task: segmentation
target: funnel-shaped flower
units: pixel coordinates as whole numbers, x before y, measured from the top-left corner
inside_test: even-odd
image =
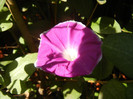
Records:
[[[84,25],[82,23],[73,21],[65,21],[67,22],[60,23],[52,28],[47,33],[41,34],[41,39],[38,54],[37,60],[35,64],[36,67],[38,67],[47,72],[55,74],[59,76],[66,77],[72,77],[90,74],[93,70],[96,65],[100,60],[102,55],[101,50],[101,41],[95,33]]]

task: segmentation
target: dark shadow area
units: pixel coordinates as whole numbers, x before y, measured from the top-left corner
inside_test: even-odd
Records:
[[[20,80],[21,93],[23,93],[27,90],[27,86],[25,81]]]
[[[106,34],[116,33],[116,30],[113,28],[112,28],[114,24],[114,19],[112,18],[108,19],[110,18],[105,17],[101,17],[100,24],[100,33],[105,32],[106,30],[107,33]]]
[[[12,92],[12,93],[16,93],[17,95],[17,89],[15,87]]]
[[[4,77],[5,85],[8,86],[11,82],[10,72],[16,68],[17,68],[18,62],[16,60],[6,66],[6,71],[5,69]]]
[[[30,76],[35,72],[36,68],[35,68],[33,63],[29,64],[24,67],[25,72]]]
[[[132,99],[133,97],[133,93],[132,95],[133,91],[133,83],[127,83],[126,91],[127,99]]]

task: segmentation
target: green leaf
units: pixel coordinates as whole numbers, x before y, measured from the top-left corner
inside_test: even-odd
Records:
[[[63,2],[60,1],[58,6],[58,10],[57,19],[60,19],[61,21],[69,20],[70,18],[71,12],[72,14],[72,8],[71,10],[68,2],[61,1]],[[64,20],[64,19],[65,19],[66,20]]]
[[[107,78],[110,74],[111,76],[114,65],[103,56],[102,60],[101,60],[95,68],[90,76],[95,77],[93,78],[97,78],[97,80],[101,80]]]
[[[0,63],[0,67],[1,71],[5,71],[4,70],[6,67],[6,65],[12,62],[13,62],[13,60],[10,60],[6,61],[1,61]]]
[[[80,85],[77,81],[76,83],[74,82],[66,82],[64,86],[63,87],[63,91],[64,99],[78,99],[81,95],[82,90],[81,83]]]
[[[0,64],[1,65],[5,66],[14,61],[10,60],[6,60],[8,61],[1,61]]]
[[[0,11],[1,11],[3,7],[6,2],[6,0],[0,0]]]
[[[56,85],[53,86],[49,89],[53,90],[57,90],[58,86]]]
[[[108,34],[119,33],[121,32],[121,28],[118,22],[112,18],[106,17],[100,17],[98,18],[93,20],[91,24],[91,26],[92,30],[98,33],[104,34]]]
[[[11,85],[10,89],[9,87],[10,93],[15,94],[21,94],[28,90],[28,88],[25,81],[19,80],[14,80],[13,84],[14,83],[12,87]]]
[[[0,73],[0,85],[3,85],[4,83],[4,79]]]
[[[127,93],[127,99],[133,99],[133,83],[128,83],[130,84],[127,84],[126,95]]]
[[[121,33],[119,34],[117,34],[111,35],[104,39],[102,48],[103,50],[103,52],[106,58],[110,61],[122,72],[129,77],[133,78],[133,70],[132,72],[133,68],[133,34],[129,34]]]
[[[5,84],[6,84],[8,89],[10,89],[18,87],[19,84],[17,83],[20,83],[22,81],[27,81],[29,77],[33,74],[35,70],[34,63],[37,57],[37,53],[34,53],[30,54],[25,55],[27,56],[21,57],[20,57],[16,59],[11,63],[9,65],[8,64],[5,72],[4,81],[5,79]],[[15,92],[21,92],[16,89],[18,91],[15,91]],[[20,86],[23,87],[25,86]],[[14,91],[12,91],[13,93]]]
[[[97,2],[101,5],[105,4],[106,2],[106,0],[97,0]]]
[[[89,81],[92,82],[90,81],[94,82],[98,79],[94,78],[85,76],[83,77],[85,81]]]
[[[25,44],[24,38],[22,37],[21,37],[19,39],[20,44],[24,44],[23,45]]]
[[[6,31],[6,30],[10,29],[13,25],[13,23],[11,22],[7,22],[9,21],[5,22],[4,24],[4,22],[0,24],[0,32]]]
[[[103,85],[101,89],[99,94],[98,99],[127,99],[126,96],[126,88],[118,81],[113,79],[111,80],[107,83],[108,84]]]
[[[4,92],[3,93],[0,89],[0,99],[12,99],[12,97]]]
[[[3,8],[0,12],[0,32],[6,31],[6,30],[10,29],[13,25],[14,24],[10,21],[9,20],[11,16],[11,15],[7,7],[3,7]]]

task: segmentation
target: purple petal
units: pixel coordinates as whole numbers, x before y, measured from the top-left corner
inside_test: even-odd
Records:
[[[100,60],[102,56],[101,47],[102,42],[94,32],[81,23],[79,22],[71,21],[67,21],[65,22],[59,23],[59,24],[55,26],[51,29],[45,34],[41,34],[41,39],[38,54],[37,60],[35,66],[38,67],[47,72],[55,74],[59,76],[66,77],[72,77],[86,75],[90,74],[93,70],[97,64]]]

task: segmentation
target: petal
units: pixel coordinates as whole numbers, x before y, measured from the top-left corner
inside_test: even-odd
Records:
[[[71,21],[67,21],[65,22],[59,23],[59,24],[55,26],[46,33],[41,35],[40,48],[39,46],[38,56],[36,64],[36,67],[39,67],[43,69],[44,71],[55,74],[59,76],[66,77],[72,77],[86,75],[91,73],[101,58],[102,54],[101,50],[101,46],[102,42],[94,32],[81,23],[79,22]],[[72,48],[78,51],[78,57],[73,61],[69,61],[65,59],[64,58],[62,54],[64,50],[68,49],[66,48]]]

